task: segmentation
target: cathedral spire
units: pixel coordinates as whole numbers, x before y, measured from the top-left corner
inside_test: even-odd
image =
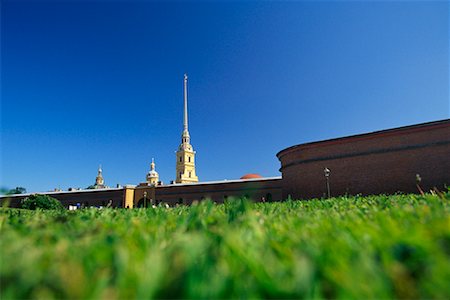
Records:
[[[187,82],[188,78],[187,74],[184,74],[184,124],[183,122],[184,127],[184,131],[188,132],[188,119],[187,102]]]
[[[155,169],[154,157],[153,159],[152,157],[151,167],[151,171],[154,171]]]
[[[195,152],[190,142],[190,137],[188,129],[188,119],[187,96],[187,81],[188,77],[187,74],[184,74],[184,104],[183,127],[182,140],[178,150],[176,153],[177,160],[176,171],[176,183],[187,183],[198,182],[198,178],[196,175],[194,158],[195,160]]]
[[[184,74],[184,106],[183,125],[182,142],[182,146],[185,147],[185,146],[190,144],[190,137],[188,129],[188,117],[187,98],[187,82],[188,78],[187,74]]]

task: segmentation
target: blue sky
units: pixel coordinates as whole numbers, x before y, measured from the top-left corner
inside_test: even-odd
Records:
[[[143,182],[153,156],[161,179],[167,183],[175,178],[175,154],[182,133],[183,73],[189,74],[189,126],[192,144],[197,152],[197,173],[201,181],[235,179],[246,173],[259,173],[264,176],[279,176],[280,163],[274,154],[285,148],[297,144],[442,119],[449,118],[449,4],[445,1],[363,1],[233,2],[63,1],[7,1],[1,1],[1,186],[10,187],[23,186],[29,191],[46,191],[54,188],[85,187],[94,183],[98,165],[102,164],[106,183],[111,186]]]

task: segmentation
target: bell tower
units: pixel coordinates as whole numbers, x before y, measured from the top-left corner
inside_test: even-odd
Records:
[[[104,183],[104,179],[102,173],[102,169],[101,164],[98,169],[98,174],[96,178],[95,183],[92,187],[92,188],[97,189],[106,188],[105,184]]]
[[[198,182],[198,178],[195,171],[195,152],[190,142],[190,137],[188,129],[188,120],[187,97],[187,81],[188,79],[187,74],[184,74],[184,111],[183,126],[183,130],[181,138],[181,143],[176,153],[176,160],[177,158],[176,167],[176,183],[191,183]]]
[[[147,175],[146,177],[147,183],[154,184],[152,185],[157,185],[158,183],[159,178],[159,174],[156,172],[155,167],[154,159],[152,157],[152,162],[150,165],[150,170]]]

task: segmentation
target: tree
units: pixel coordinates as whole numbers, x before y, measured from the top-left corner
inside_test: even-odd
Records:
[[[38,209],[65,209],[62,205],[58,200],[47,195],[43,195],[35,194],[33,195],[28,196],[30,197],[24,198],[21,202],[21,207],[25,209],[29,209],[33,210]]]
[[[11,195],[14,194],[22,194],[26,193],[26,189],[23,187],[16,187],[15,189],[11,189],[7,194]]]

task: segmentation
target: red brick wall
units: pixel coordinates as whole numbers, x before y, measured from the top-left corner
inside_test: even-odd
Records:
[[[281,163],[283,198],[290,196],[300,199],[325,196],[327,190],[324,170],[325,166],[331,170],[330,181],[331,195],[354,194],[373,194],[403,192],[418,192],[415,179],[418,173],[422,178],[421,186],[427,191],[435,186],[443,190],[444,184],[450,184],[450,120],[443,120],[371,133],[294,146],[281,151],[277,155]]]
[[[181,198],[183,204],[190,204],[194,201],[199,201],[209,199],[218,203],[223,203],[225,196],[230,197],[239,197],[248,196],[252,201],[261,202],[264,196],[265,201],[278,201],[282,200],[281,181],[280,177],[272,179],[262,179],[209,183],[171,185],[145,188],[137,188],[135,192],[135,204],[137,205],[145,190],[147,193],[147,200],[152,200],[169,204],[170,205],[176,205]],[[43,193],[59,200],[66,207],[79,203],[88,206],[105,206],[111,199],[113,202],[113,207],[122,207],[124,200],[124,188],[117,190],[94,190],[79,192]],[[26,196],[17,195],[9,198],[10,202],[10,207],[19,207],[20,200]],[[1,198],[0,202],[4,201],[8,198]],[[153,193],[155,195],[153,200]]]
[[[40,193],[43,194],[47,194],[52,197],[60,201],[64,207],[68,208],[69,205],[76,205],[79,203],[87,207],[92,206],[106,206],[111,199],[113,207],[122,207],[124,198],[124,189],[106,189],[104,190],[91,190],[82,192],[78,191],[68,192],[58,192]],[[24,195],[13,195],[9,197],[0,198],[0,202],[8,201],[10,202],[9,207],[18,208],[21,200],[30,194]]]
[[[181,199],[183,204],[190,204],[194,201],[200,201],[206,199],[210,199],[215,202],[220,203],[224,202],[225,196],[230,197],[239,197],[248,196],[253,202],[261,202],[263,197],[268,201],[268,194],[270,194],[269,198],[272,197],[272,201],[278,201],[282,200],[281,179],[259,179],[254,180],[246,180],[235,182],[220,182],[212,184],[210,183],[199,184],[173,185],[163,186],[157,187],[155,192],[156,200],[167,203],[174,206]]]

